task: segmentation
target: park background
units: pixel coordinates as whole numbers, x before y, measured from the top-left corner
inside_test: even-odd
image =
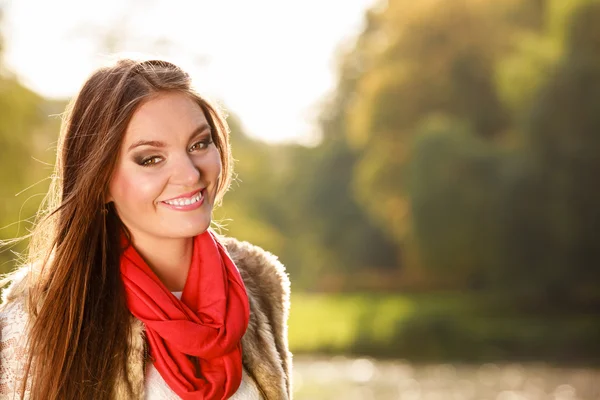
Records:
[[[265,141],[247,131],[244,117],[223,98],[216,99],[228,110],[237,179],[215,216],[225,234],[252,242],[277,255],[286,266],[292,282],[292,306],[288,339],[296,360],[295,387],[297,399],[599,399],[600,390],[600,2],[592,0],[391,0],[370,2],[361,14],[361,28],[338,44],[332,57],[335,85],[312,109],[312,136],[306,140]],[[26,234],[49,182],[60,121],[67,99],[39,94],[7,62],[0,63],[0,241]],[[131,33],[118,24],[111,30],[90,31],[99,38],[97,52],[127,51]],[[293,13],[277,14],[286,7],[257,3],[265,9],[255,9],[277,23],[266,33],[273,36]],[[179,43],[158,38],[146,42],[142,51],[165,55]],[[15,268],[15,253],[26,249],[23,242],[0,253],[1,273]],[[301,32],[296,42],[268,49],[284,59],[303,45]],[[282,71],[277,84],[284,88],[312,77]],[[135,2],[116,22],[130,22],[144,10],[144,2]],[[278,99],[261,111],[275,118],[291,106]],[[205,52],[200,39],[181,50],[203,59]],[[77,62],[73,59],[43,57],[36,61],[42,65]],[[310,32],[312,15],[318,18],[319,6],[312,3],[303,26]],[[2,29],[5,46],[10,44],[10,33]],[[237,68],[244,69],[247,62],[241,54]],[[344,1],[334,7],[343,13]]]

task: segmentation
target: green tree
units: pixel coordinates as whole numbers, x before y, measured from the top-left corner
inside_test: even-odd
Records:
[[[535,198],[543,216],[544,246],[535,247],[533,251],[548,252],[550,256],[543,257],[544,263],[536,268],[543,280],[538,286],[544,289],[546,298],[559,298],[564,302],[590,301],[599,303],[598,286],[600,275],[600,244],[597,239],[597,229],[600,224],[600,191],[597,184],[597,178],[600,173],[600,91],[600,28],[597,22],[600,18],[600,2],[591,2],[577,9],[572,18],[567,32],[565,52],[562,60],[546,86],[541,90],[531,116],[530,130],[532,151],[539,161],[540,169],[537,174],[540,190]]]
[[[410,200],[407,192],[405,171],[412,155],[410,149],[418,126],[432,115],[442,115],[462,121],[475,136],[492,139],[501,136],[509,125],[509,116],[501,102],[495,86],[495,61],[506,51],[502,41],[504,27],[496,12],[502,8],[493,6],[488,2],[466,0],[454,2],[437,1],[413,2],[392,0],[384,11],[372,17],[376,22],[373,29],[365,31],[365,37],[359,43],[364,49],[357,50],[359,54],[368,54],[366,66],[356,87],[352,103],[346,111],[349,136],[352,143],[362,152],[355,170],[355,189],[360,201],[377,221],[401,243],[410,228]]]
[[[53,161],[51,145],[58,135],[58,120],[48,116],[56,112],[56,104],[45,100],[19,83],[16,78],[6,74],[0,77],[0,182],[2,182],[0,193],[0,240],[10,240],[27,234],[36,211],[48,186],[48,181],[43,179],[50,176],[52,169],[44,164]],[[14,267],[15,257],[9,250],[21,252],[25,249],[26,242],[21,242],[13,247],[9,246],[3,247],[0,253],[0,272],[5,272]]]

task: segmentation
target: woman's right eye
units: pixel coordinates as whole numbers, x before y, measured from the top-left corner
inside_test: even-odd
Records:
[[[140,165],[145,167],[148,166],[152,166],[157,164],[161,161],[161,157],[157,156],[151,156],[153,157],[149,157],[145,158],[139,162]]]

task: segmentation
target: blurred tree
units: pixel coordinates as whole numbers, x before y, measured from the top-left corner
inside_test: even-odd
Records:
[[[530,129],[532,151],[539,157],[540,169],[537,175],[540,189],[535,196],[544,218],[545,246],[533,247],[533,251],[550,253],[552,257],[541,257],[546,262],[534,270],[541,273],[537,279],[539,287],[543,288],[546,300],[557,299],[561,302],[592,301],[600,306],[600,244],[597,238],[597,229],[600,224],[600,190],[596,184],[600,172],[600,59],[600,2],[591,2],[577,9],[570,21],[566,37],[566,47],[563,59],[547,84],[540,93],[531,117]],[[526,246],[525,243],[510,242],[514,246]],[[522,249],[521,254],[526,253],[526,249]]]
[[[438,282],[437,287],[454,288],[467,287],[473,289],[482,288],[486,283],[486,270],[494,267],[499,230],[498,211],[500,206],[498,178],[501,161],[501,153],[487,141],[472,134],[468,127],[459,120],[433,117],[417,128],[417,138],[412,153],[412,160],[409,166],[409,189],[412,206],[413,229],[422,263],[432,270],[428,280]]]
[[[495,87],[494,63],[506,50],[502,40],[504,28],[497,14],[500,8],[481,1],[465,0],[455,2],[433,1],[415,2],[397,0],[388,2],[388,7],[379,14],[372,15],[371,29],[366,30],[357,47],[357,53],[367,60],[362,62],[365,67],[354,92],[352,102],[346,110],[349,140],[361,153],[355,172],[354,186],[359,199],[373,217],[401,244],[409,230],[410,202],[407,193],[405,170],[411,156],[410,147],[416,133],[416,127],[431,114],[442,115],[461,120],[475,136],[492,139],[502,135],[509,125],[509,117],[500,100]]]
[[[58,133],[58,119],[48,119],[48,115],[55,113],[57,109],[56,104],[45,100],[20,84],[15,77],[6,72],[0,78],[0,182],[2,182],[0,193],[0,240],[7,240],[26,235],[31,221],[47,188],[49,182],[43,179],[50,175],[52,168],[44,168],[44,163],[52,162],[54,155],[47,151],[51,143],[55,141]],[[0,273],[5,272],[14,267],[15,257],[9,250],[20,252],[24,250],[26,242],[21,242],[14,246],[3,247],[0,252]]]

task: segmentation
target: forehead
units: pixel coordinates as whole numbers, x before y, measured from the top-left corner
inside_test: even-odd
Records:
[[[140,139],[168,141],[169,138],[175,139],[182,138],[188,139],[191,132],[192,132],[200,126],[207,124],[207,120],[201,107],[189,96],[183,93],[175,92],[168,92],[159,94],[146,101],[134,112],[125,132],[124,144],[130,143]]]

